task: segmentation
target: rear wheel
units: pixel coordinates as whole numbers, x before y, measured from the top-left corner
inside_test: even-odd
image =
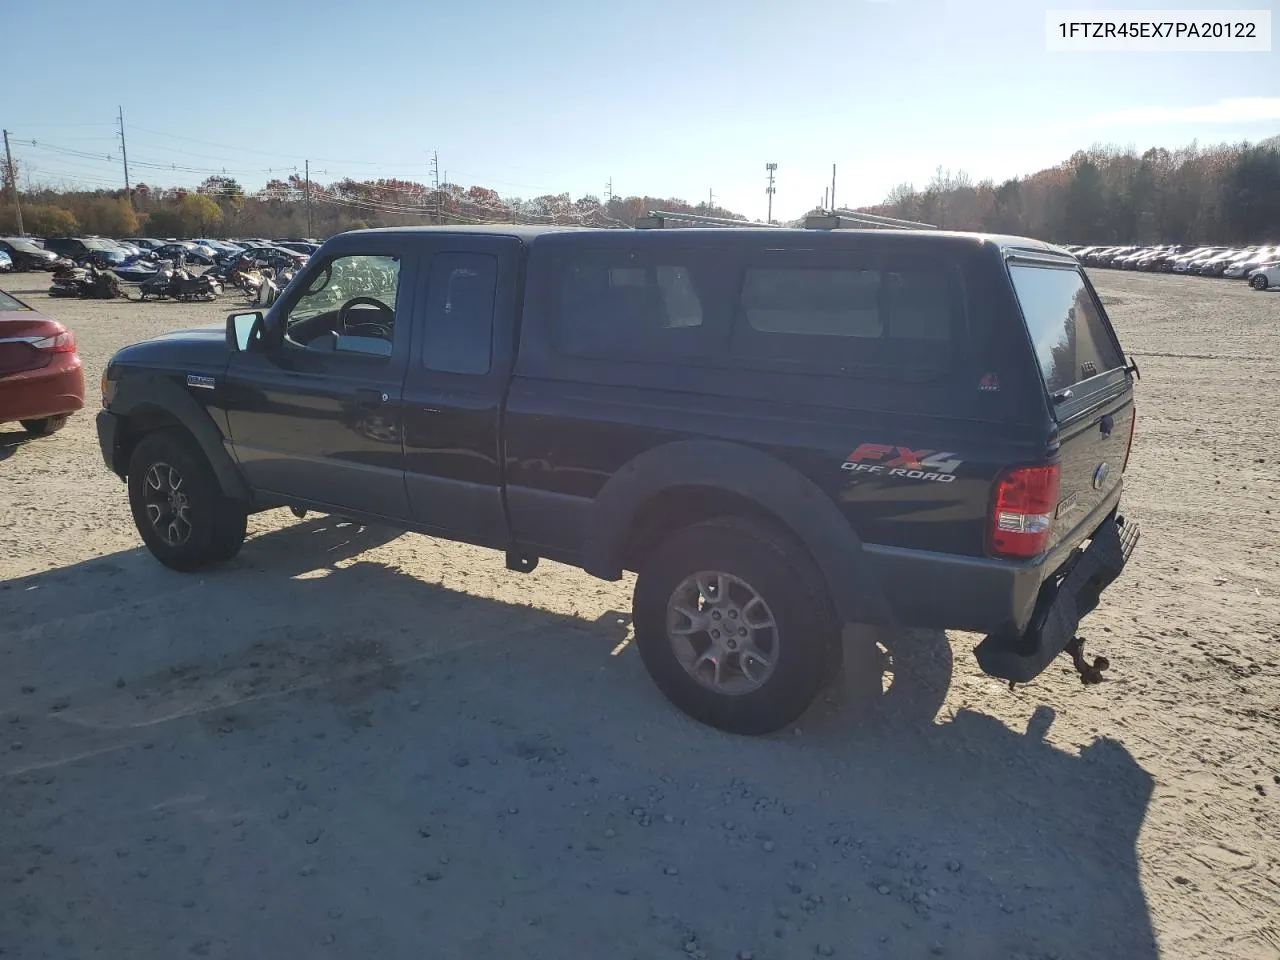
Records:
[[[247,513],[243,506],[225,497],[209,464],[193,439],[182,430],[164,430],[144,436],[133,451],[128,468],[128,488],[132,515],[142,539],[159,561],[177,571],[188,572],[234,557],[245,537]]]
[[[699,523],[674,534],[652,551],[642,564],[633,601],[636,642],[645,666],[658,687],[678,708],[699,721],[734,733],[761,734],[775,731],[796,719],[808,708],[836,661],[841,632],[821,575],[805,551],[790,536],[770,526],[746,518],[724,517]]]
[[[69,414],[20,421],[23,428],[31,437],[43,437],[62,429],[69,419]]]
[[[1250,278],[1250,286],[1257,290],[1263,290],[1267,288],[1268,284],[1267,279],[1261,275]]]

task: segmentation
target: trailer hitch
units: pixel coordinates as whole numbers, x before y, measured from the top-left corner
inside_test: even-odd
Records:
[[[1103,656],[1094,656],[1092,664],[1086,661],[1083,648],[1084,644],[1084,638],[1076,636],[1066,646],[1065,651],[1071,655],[1073,664],[1080,676],[1082,683],[1086,685],[1101,683],[1104,678],[1102,672],[1110,668],[1109,660]]]

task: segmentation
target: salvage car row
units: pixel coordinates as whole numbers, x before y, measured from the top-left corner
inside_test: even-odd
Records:
[[[1104,246],[1068,247],[1083,266],[1176,273],[1245,280],[1256,290],[1280,287],[1280,245],[1257,245],[1241,247],[1171,245],[1152,246]]]

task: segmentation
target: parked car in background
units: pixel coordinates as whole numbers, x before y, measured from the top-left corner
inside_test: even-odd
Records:
[[[45,248],[72,261],[81,262],[92,260],[98,266],[112,267],[117,266],[126,260],[131,255],[113,241],[95,237],[58,237],[45,240]]]
[[[153,238],[126,238],[128,242],[144,250],[153,251],[163,245],[163,241]]]
[[[1247,257],[1238,259],[1229,264],[1223,272],[1223,276],[1229,278],[1246,278],[1256,269],[1280,257],[1280,248],[1272,247],[1263,247],[1256,250]]]
[[[1237,259],[1246,259],[1252,255],[1252,250],[1244,250],[1236,248],[1231,248],[1201,263],[1197,272],[1204,276],[1221,276],[1227,267]]]
[[[12,272],[14,268],[12,259],[6,251],[0,249],[0,271],[5,273]]]
[[[14,269],[19,272],[46,270],[52,271],[66,261],[57,254],[35,243],[31,238],[3,237],[0,241],[0,249],[7,253],[13,262]]]
[[[222,240],[203,238],[197,238],[193,242],[198,245],[208,248],[213,251],[215,258],[220,255],[238,251],[242,248]]]
[[[1251,273],[1249,277],[1249,284],[1253,289],[1262,290],[1280,288],[1280,261],[1265,267],[1260,268]]]
[[[1172,272],[1174,262],[1185,255],[1191,248],[1184,246],[1174,246],[1144,260],[1139,265],[1139,269],[1143,270],[1165,272]]]
[[[1220,254],[1223,248],[1217,247],[1205,247],[1191,253],[1185,257],[1175,261],[1173,267],[1173,272],[1182,273],[1197,273],[1201,264]]]
[[[307,257],[292,250],[272,245],[251,247],[243,251],[238,262],[246,268],[254,264],[261,266],[267,266],[277,271],[287,269],[296,270],[302,267],[307,261]]]
[[[73,334],[62,324],[40,313],[10,294],[0,291],[0,422],[20,422],[30,436],[44,436],[61,428],[72,413],[82,408],[84,401],[83,373]]]
[[[217,254],[211,248],[188,241],[178,241],[171,243],[167,243],[153,251],[157,258],[164,259],[176,260],[180,257],[185,263],[199,265],[213,265],[216,261]]]
[[[275,245],[282,248],[294,251],[308,257],[312,255],[319,249],[319,245],[310,243],[303,241],[279,241]]]

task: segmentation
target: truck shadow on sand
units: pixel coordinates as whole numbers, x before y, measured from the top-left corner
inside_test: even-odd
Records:
[[[139,549],[0,585],[0,700],[6,737],[0,743],[0,941],[19,955],[70,955],[95,947],[108,956],[314,956],[549,957],[629,956],[788,957],[1156,958],[1135,847],[1153,783],[1120,743],[1101,738],[1072,756],[1043,741],[1053,712],[1039,707],[1025,733],[969,709],[939,723],[933,717],[950,678],[950,653],[941,634],[913,634],[916,651],[879,705],[851,707],[837,686],[794,732],[754,740],[726,735],[691,722],[660,698],[623,635],[625,616],[612,612],[594,622],[453,591],[356,556],[396,534],[318,519],[253,539],[235,562],[201,577],[172,575]]]

